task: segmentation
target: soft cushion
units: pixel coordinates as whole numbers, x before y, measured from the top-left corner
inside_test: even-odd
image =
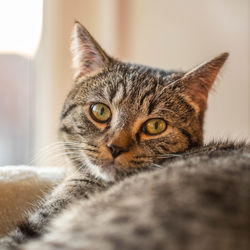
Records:
[[[63,179],[65,175],[65,170],[61,168],[49,167],[42,167],[20,166],[4,166],[0,168],[0,237],[4,235],[17,225],[16,224],[25,219],[26,215],[28,211],[32,210],[44,196],[55,185]]]

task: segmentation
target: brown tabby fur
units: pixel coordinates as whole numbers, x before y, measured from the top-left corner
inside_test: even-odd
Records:
[[[203,121],[209,92],[217,75],[229,55],[224,53],[186,73],[154,69],[149,67],[121,62],[108,56],[80,23],[75,23],[72,46],[75,71],[75,85],[67,97],[62,113],[60,131],[65,144],[65,148],[75,172],[52,192],[29,218],[7,237],[0,241],[0,245],[6,249],[12,248],[29,250],[44,249],[106,249],[193,249],[246,249],[249,245],[247,235],[250,231],[250,188],[249,184],[250,170],[250,146],[244,143],[212,143],[203,147]],[[90,114],[91,106],[97,103],[102,103],[108,106],[111,112],[111,119],[104,123],[96,122]],[[160,134],[150,135],[144,131],[145,122],[153,118],[160,118],[166,122],[168,128]],[[109,145],[121,150],[119,155],[114,156]],[[56,217],[50,226],[46,226],[52,217]],[[39,238],[23,245],[29,238]]]

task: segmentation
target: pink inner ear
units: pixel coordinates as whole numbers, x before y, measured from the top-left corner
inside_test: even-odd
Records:
[[[73,66],[75,69],[75,79],[86,75],[99,70],[99,69],[103,68],[106,62],[108,62],[108,57],[106,54],[97,43],[91,36],[87,30],[80,24],[76,22],[73,32],[71,48],[73,56]]]
[[[90,48],[86,48],[78,53],[82,54],[81,55],[81,62],[79,65],[78,72],[79,70],[79,76],[83,76],[95,71],[96,71],[104,67],[104,61],[102,57],[94,51],[93,52]]]
[[[82,40],[80,37],[76,37],[72,43],[73,63],[74,69],[75,67],[75,78],[86,75],[103,67],[104,65],[104,61],[102,56],[91,42],[91,40],[87,39]]]

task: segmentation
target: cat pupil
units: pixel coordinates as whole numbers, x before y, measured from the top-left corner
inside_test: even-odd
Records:
[[[159,121],[155,122],[155,127],[154,125],[155,129],[156,130],[157,130],[159,125],[158,122]]]
[[[104,108],[102,106],[100,113],[101,117],[104,113]]]

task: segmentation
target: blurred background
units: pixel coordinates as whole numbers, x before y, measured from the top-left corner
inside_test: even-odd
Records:
[[[91,33],[109,54],[123,60],[169,69],[181,69],[186,70],[225,51],[230,52],[229,60],[223,69],[209,100],[209,108],[206,115],[205,132],[205,141],[217,138],[245,139],[250,137],[250,0],[212,0],[208,1],[202,0],[99,0],[73,0],[69,1],[61,0],[0,0],[0,165],[17,164],[28,164],[35,154],[48,145],[58,140],[57,135],[60,112],[65,97],[72,86],[71,56],[69,51],[71,31],[75,20],[79,20]],[[34,163],[41,164],[38,160]]]

